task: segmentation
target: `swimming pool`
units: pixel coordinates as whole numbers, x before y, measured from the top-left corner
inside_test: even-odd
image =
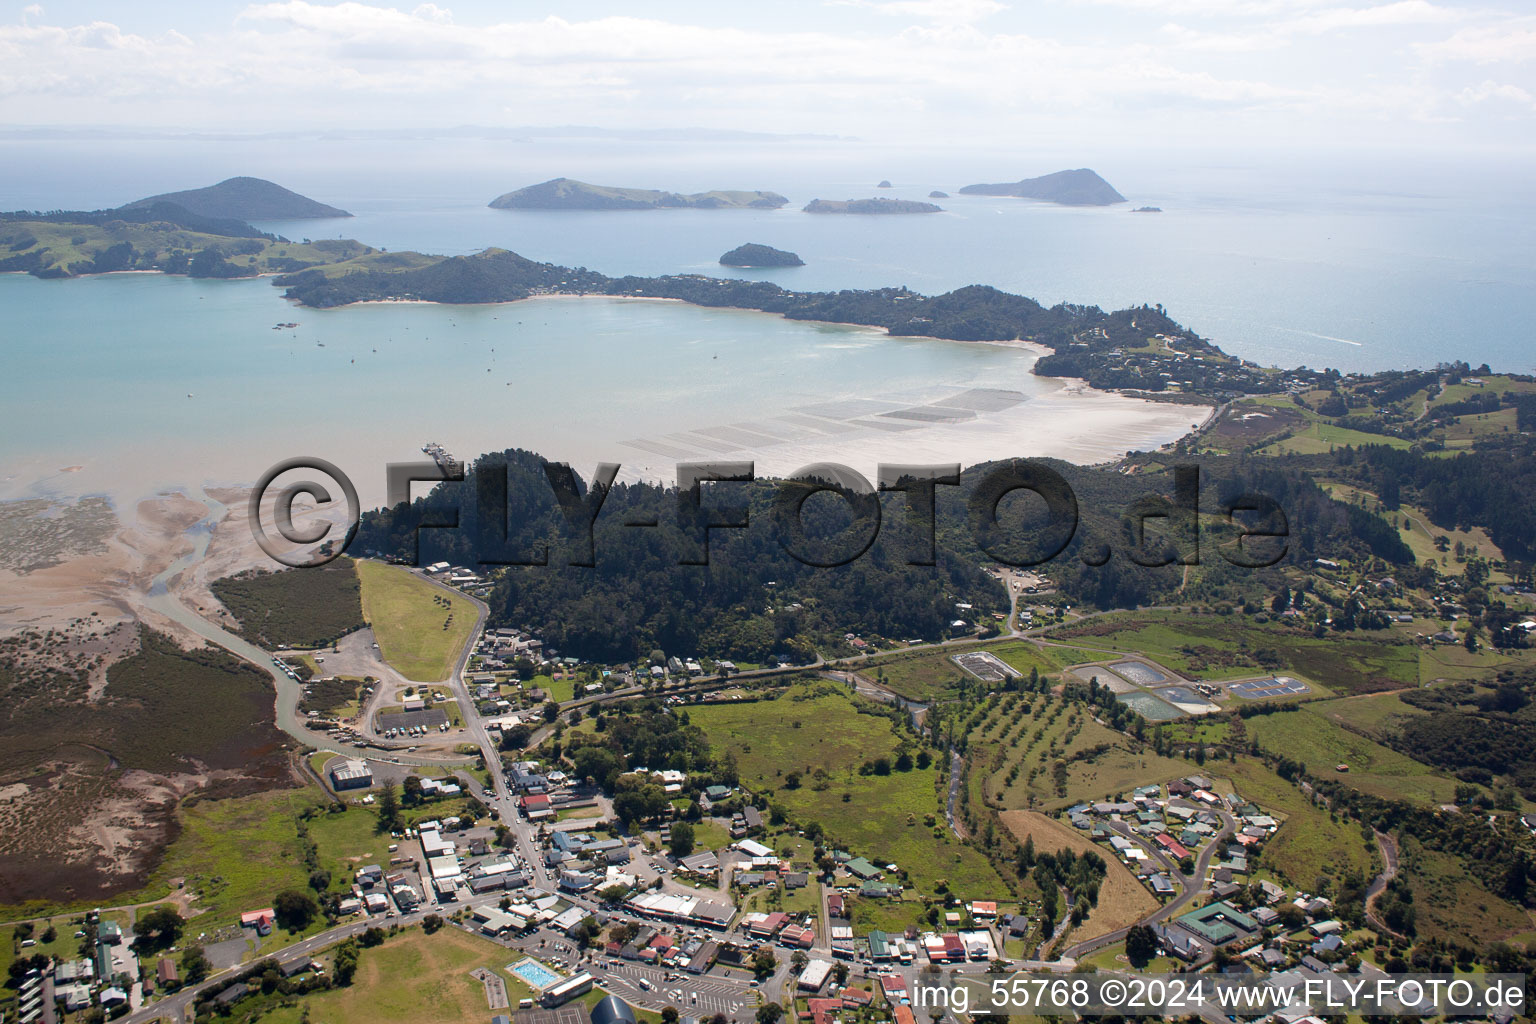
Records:
[[[508,966],[507,970],[529,984],[533,988],[541,991],[554,985],[561,980],[560,976],[539,962],[531,958],[527,958],[514,964]]]

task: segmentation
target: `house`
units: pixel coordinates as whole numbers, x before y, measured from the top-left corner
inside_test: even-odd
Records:
[[[110,945],[117,945],[121,943],[123,934],[121,926],[114,921],[104,920],[98,923],[98,942]]]
[[[848,862],[845,866],[849,873],[862,880],[870,880],[880,877],[881,871],[863,857],[856,857]]]
[[[176,964],[168,957],[162,957],[157,961],[156,972],[157,984],[162,988],[178,984],[180,979]]]
[[[228,1006],[238,1001],[250,992],[249,986],[238,982],[220,991],[214,998],[214,1002],[222,1006]]]
[[[1257,957],[1267,968],[1272,970],[1281,966],[1285,963],[1286,957],[1282,951],[1272,948],[1264,948],[1258,952]]]
[[[271,933],[272,927],[275,922],[275,911],[271,908],[264,909],[243,913],[240,920],[241,927],[253,927],[259,935],[265,936]]]

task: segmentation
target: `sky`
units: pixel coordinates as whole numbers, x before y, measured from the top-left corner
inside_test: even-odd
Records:
[[[782,0],[773,3],[493,2],[199,2],[58,0],[0,10],[0,125],[144,128],[204,132],[257,133],[283,129],[426,130],[456,126],[592,125],[620,129],[699,128],[836,135],[903,145],[1005,147],[1107,140],[1150,148],[1266,145],[1283,154],[1321,147],[1384,146],[1427,153],[1529,153],[1536,142],[1536,4],[1529,0]]]

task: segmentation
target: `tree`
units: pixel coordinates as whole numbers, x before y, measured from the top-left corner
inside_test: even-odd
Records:
[[[407,807],[416,806],[424,800],[422,781],[416,774],[410,774],[403,780],[402,787],[401,803]]]
[[[791,965],[794,970],[798,972],[804,969],[809,959],[807,954],[802,950],[797,950],[792,954],[791,961]]]
[[[519,751],[526,747],[532,734],[532,730],[527,725],[519,724],[503,730],[500,745],[500,749],[507,751]]]
[[[277,923],[289,931],[295,932],[303,930],[319,913],[319,907],[313,898],[308,893],[294,889],[287,889],[280,892],[274,897],[273,907]]]
[[[777,966],[777,959],[772,950],[765,947],[757,951],[752,957],[752,969],[756,978],[761,981],[771,976]]]
[[[559,716],[560,710],[560,706],[558,702],[551,700],[545,703],[542,707],[542,716],[546,722],[554,722]]]
[[[393,782],[386,782],[381,789],[378,798],[378,818],[375,829],[377,833],[393,832],[399,828],[400,820],[399,803]]]
[[[1143,924],[1132,927],[1126,937],[1126,954],[1132,965],[1138,968],[1143,968],[1156,956],[1157,946],[1156,936],[1151,927]]]
[[[333,958],[332,975],[335,984],[342,986],[350,985],[355,974],[360,954],[360,946],[356,939],[348,939],[339,945]]]
[[[200,945],[195,944],[185,948],[181,954],[180,965],[180,973],[185,984],[191,985],[196,984],[206,979],[211,971],[211,965],[205,954],[204,948]]]
[[[434,913],[429,913],[422,920],[422,927],[425,934],[429,935],[433,934],[443,926],[444,922],[442,917]]]
[[[692,853],[695,845],[695,831],[692,825],[683,821],[676,821],[670,826],[669,837],[669,848],[673,857],[678,859],[686,857]]]
[[[135,952],[146,954],[166,949],[175,944],[182,932],[184,921],[174,907],[166,904],[153,908],[138,917],[134,926],[135,938],[133,945]]]
[[[756,1018],[757,1024],[778,1024],[784,1013],[784,1007],[778,1002],[766,1002],[756,1011]]]
[[[666,1005],[661,1011],[661,1018],[664,1024],[676,1024],[680,1015],[676,1007],[671,1005]]]

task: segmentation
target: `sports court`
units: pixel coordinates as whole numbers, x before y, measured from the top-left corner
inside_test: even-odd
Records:
[[[1308,685],[1288,676],[1276,676],[1268,679],[1252,680],[1227,684],[1230,692],[1239,697],[1250,700],[1299,695],[1311,692]]]

